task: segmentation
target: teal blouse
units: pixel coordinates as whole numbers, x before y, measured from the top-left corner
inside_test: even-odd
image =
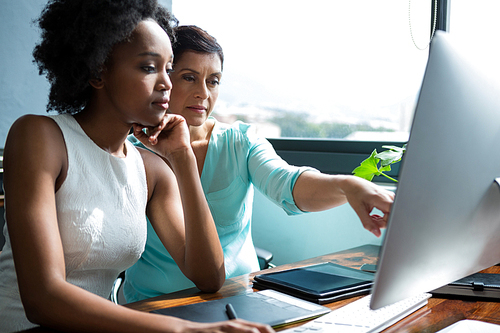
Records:
[[[258,262],[251,235],[251,223],[253,203],[253,186],[257,187],[267,197],[285,210],[286,214],[293,215],[303,212],[295,205],[292,193],[293,185],[301,173],[312,168],[291,166],[281,159],[267,140],[256,135],[250,125],[238,121],[231,125],[216,122],[212,132],[201,177],[202,186],[216,226],[225,257],[226,278],[228,278],[259,270]],[[127,270],[124,286],[124,294],[128,303],[192,287],[193,283],[185,277],[163,245],[148,220],[147,240],[144,252],[138,262]],[[135,137],[129,135],[129,140],[138,146],[143,146]]]

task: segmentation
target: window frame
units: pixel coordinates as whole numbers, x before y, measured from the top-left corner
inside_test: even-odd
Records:
[[[352,174],[352,172],[364,159],[368,158],[373,150],[382,151],[382,146],[386,145],[403,146],[406,142],[395,141],[391,142],[342,140],[332,139],[277,138],[268,138],[268,141],[272,144],[278,155],[290,164],[302,166],[310,166],[315,168],[324,173],[331,174]],[[433,29],[434,13],[437,13],[435,30],[449,31],[449,16],[450,0],[432,0],[431,13],[431,35]],[[400,163],[393,165],[392,170],[385,173],[393,178],[398,179],[399,169]],[[392,183],[392,181],[382,176],[376,176],[372,181],[383,183]]]
[[[385,149],[381,146],[388,145],[402,146],[406,142],[376,141],[359,141],[327,139],[281,138],[267,139],[273,146],[279,156],[292,165],[313,167],[324,173],[331,174],[352,174],[352,172],[364,159],[368,158],[375,148],[379,152]],[[399,171],[399,163],[393,165],[391,171],[384,172],[397,180]],[[383,183],[391,183],[392,181],[382,176],[376,176],[372,181]]]

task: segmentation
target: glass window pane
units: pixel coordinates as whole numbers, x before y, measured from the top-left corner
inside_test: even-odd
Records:
[[[450,18],[449,31],[453,38],[458,39],[460,42],[467,43],[471,52],[480,59],[486,61],[490,67],[491,72],[495,72],[500,76],[500,62],[498,61],[500,54],[498,43],[498,34],[500,31],[500,22],[499,18],[500,12],[500,1],[496,0],[452,0],[450,6]]]
[[[371,0],[346,1],[332,0],[266,0],[244,1],[220,0],[172,0],[172,11],[182,24],[194,24],[204,29],[217,38],[225,53],[224,73],[214,116],[222,121],[231,122],[237,119],[256,124],[262,134],[268,137],[295,137],[398,141],[406,141],[418,91],[426,65],[431,24],[431,1]]]

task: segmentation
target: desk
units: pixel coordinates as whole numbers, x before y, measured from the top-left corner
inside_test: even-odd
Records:
[[[462,319],[471,319],[500,324],[500,302],[480,302],[453,300],[437,298],[431,298],[427,305],[385,330],[384,332],[436,332]],[[184,305],[223,298],[245,293],[251,290],[252,278],[263,271],[232,278],[227,280],[219,292],[211,294],[203,293],[194,288],[181,291],[125,305],[130,308],[142,311],[150,311],[162,308]],[[364,263],[375,264],[378,256],[379,247],[372,245],[363,246],[290,264],[280,266],[266,270],[265,272],[271,272],[318,263],[329,261],[338,264],[354,268],[360,268]],[[356,297],[332,303],[324,305],[334,310],[351,302],[361,297]],[[489,273],[500,273],[500,266],[494,266],[483,271]],[[36,328],[25,332],[52,332],[51,330]]]
[[[473,319],[500,324],[500,302],[477,302],[431,298],[427,305],[384,331],[385,332],[436,332],[462,319]],[[232,296],[247,292],[251,287],[253,276],[262,272],[251,274],[228,279],[219,292],[212,294],[199,293],[194,288],[125,305],[130,308],[143,311],[150,311],[162,308],[189,304]],[[372,245],[363,246],[286,265],[279,266],[265,271],[269,272],[283,270],[327,261],[354,268],[360,268],[363,263],[375,264],[380,247]],[[361,297],[356,297],[349,299],[327,304],[325,306],[336,309]],[[500,273],[500,266],[495,266],[483,271],[490,273]]]

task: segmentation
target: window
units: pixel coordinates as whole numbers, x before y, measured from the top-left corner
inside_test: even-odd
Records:
[[[500,57],[498,45],[498,34],[500,31],[500,22],[498,18],[500,14],[500,2],[497,0],[477,0],[473,1],[461,0],[452,0],[450,8],[450,13],[449,32],[453,37],[470,46],[471,52],[475,52],[492,66],[491,71],[496,73],[498,78],[500,75],[500,65],[498,60]]]
[[[180,24],[196,24],[218,39],[225,52],[225,65],[219,100],[214,112],[215,117],[228,122],[238,119],[255,124],[263,135],[269,138],[290,137],[358,140],[407,141],[412,114],[428,56],[428,45],[431,26],[431,1],[369,0],[348,1],[330,0],[299,1],[295,0],[267,0],[245,1],[217,0],[174,0],[172,4],[173,13],[180,20]]]
[[[172,11],[182,24],[194,24],[204,29],[215,37],[224,49],[225,63],[219,98],[213,115],[221,121],[228,122],[239,120],[255,124],[261,134],[267,137],[281,156],[291,164],[313,166],[326,173],[349,173],[376,148],[380,151],[383,144],[395,144],[400,146],[407,141],[411,120],[428,55],[428,48],[432,27],[432,1],[370,0],[347,1],[333,0],[265,0],[245,1],[217,0],[172,0]],[[396,177],[399,170],[396,166],[389,174]]]

